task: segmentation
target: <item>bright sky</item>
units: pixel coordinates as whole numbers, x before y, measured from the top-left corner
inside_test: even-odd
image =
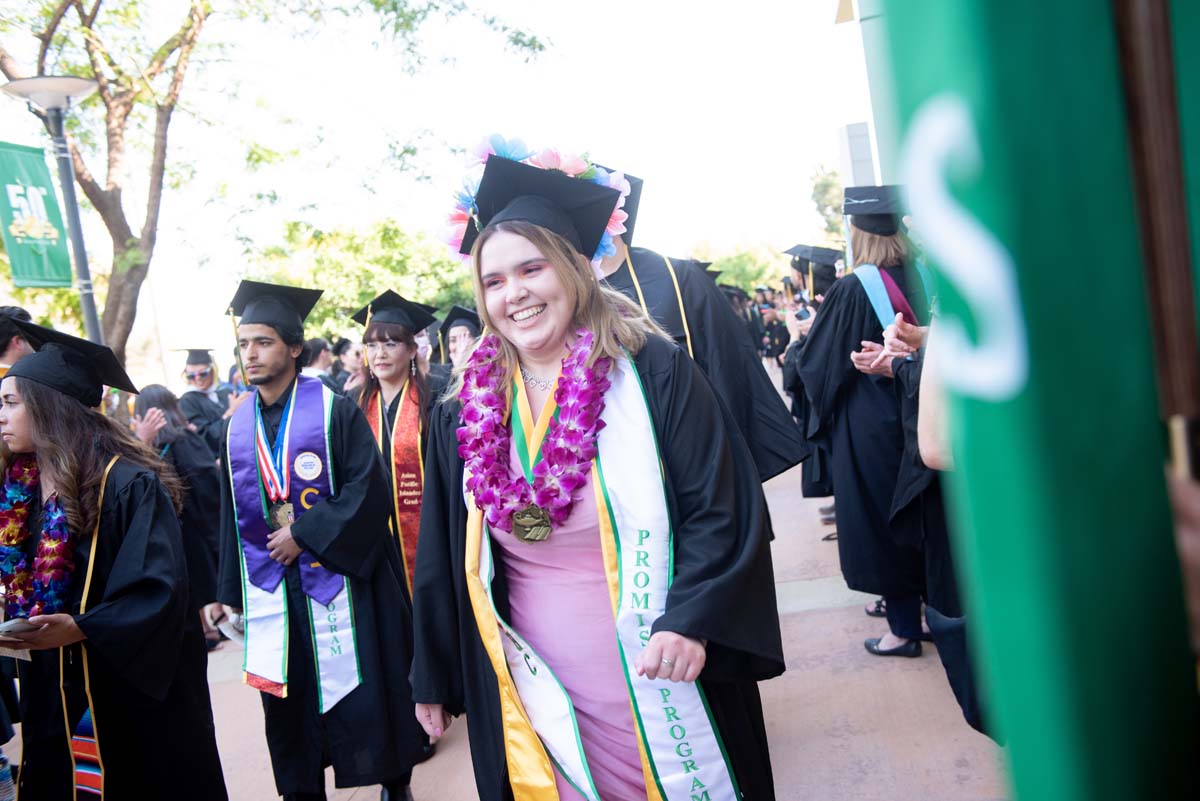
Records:
[[[438,236],[465,163],[451,148],[469,149],[492,132],[565,151],[585,151],[596,160],[646,180],[637,233],[639,244],[680,256],[706,244],[718,253],[744,246],[783,248],[802,240],[819,241],[819,221],[810,201],[810,176],[818,164],[838,168],[838,129],[869,116],[869,98],[857,24],[833,25],[836,0],[708,2],[704,0],[610,0],[600,3],[541,0],[481,0],[479,7],[548,41],[547,51],[530,62],[505,50],[502,38],[469,19],[429,25],[423,42],[430,61],[414,77],[405,74],[403,54],[380,39],[374,19],[334,19],[313,37],[293,38],[283,25],[252,25],[215,16],[204,37],[235,42],[223,59],[211,54],[188,75],[184,101],[191,114],[177,114],[171,132],[170,155],[193,166],[195,177],[165,197],[157,249],[130,348],[135,376],[145,382],[167,379],[158,363],[159,348],[211,345],[225,367],[233,336],[221,314],[246,266],[240,236],[265,246],[279,239],[283,220],[305,219],[321,227],[366,226],[380,217],[393,216],[409,227]],[[0,139],[43,145],[35,120],[14,102],[1,102]],[[251,174],[243,167],[249,141],[295,155]],[[416,140],[418,171],[402,174],[388,165],[388,146]],[[97,219],[88,221],[86,234],[93,263],[106,269],[110,244]],[[134,221],[141,218],[143,160],[132,159],[128,207]],[[175,23],[185,2],[153,3],[162,25]],[[167,353],[170,384],[176,388],[182,355]],[[259,191],[277,192],[281,201],[273,206],[252,200]]]

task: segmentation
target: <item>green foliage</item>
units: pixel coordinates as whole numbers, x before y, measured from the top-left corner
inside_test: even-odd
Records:
[[[840,246],[845,240],[842,209],[844,192],[837,171],[818,166],[812,177],[812,190],[811,197],[818,212],[824,221],[825,244]]]
[[[391,289],[411,300],[432,304],[445,311],[453,303],[474,305],[469,271],[444,244],[407,233],[393,220],[382,220],[361,231],[339,229],[326,232],[302,221],[287,224],[282,242],[251,254],[252,270],[248,277],[260,280],[321,288],[326,292],[306,322],[306,332],[311,336],[337,336],[356,328],[349,316],[386,289]]]
[[[734,253],[713,259],[712,268],[720,270],[719,283],[740,287],[748,292],[752,292],[755,286],[764,284],[778,288],[785,273],[784,268],[778,257],[761,250],[740,250]]]
[[[36,323],[49,326],[69,332],[74,331],[83,332],[83,319],[78,291],[74,287],[54,288],[17,288],[12,286],[11,266],[0,242],[0,284],[4,289],[0,294],[0,305],[18,305],[29,311]]]

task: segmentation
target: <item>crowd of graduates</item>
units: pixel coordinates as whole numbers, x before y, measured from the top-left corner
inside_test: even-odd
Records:
[[[110,349],[35,325],[18,308],[1,309],[0,458],[0,568],[9,622],[0,644],[31,657],[18,659],[23,749],[16,780],[25,798],[66,799],[89,787],[115,798],[226,798],[206,679],[207,651],[232,636],[244,651],[244,681],[260,692],[276,789],[286,799],[324,799],[326,767],[339,787],[379,785],[382,799],[408,798],[411,774],[457,717],[467,715],[477,790],[483,799],[774,799],[771,762],[758,683],[784,671],[763,483],[802,462],[804,495],[836,498],[836,539],[847,584],[879,597],[865,611],[887,618],[887,632],[864,643],[872,655],[914,657],[932,636],[969,722],[980,728],[936,468],[948,467],[937,447],[936,404],[920,404],[931,300],[891,187],[848,189],[849,251],[799,245],[782,289],[723,287],[703,262],[667,257],[632,242],[643,182],[596,164],[493,139],[451,218],[475,291],[475,308],[455,307],[439,322],[432,307],[386,289],[348,318],[362,334],[333,342],[305,336],[304,323],[322,291],[243,280],[229,305],[239,337],[232,367],[223,377],[207,348],[188,350],[181,397],[158,385],[141,388],[129,427],[98,411],[104,386],[137,392]]]

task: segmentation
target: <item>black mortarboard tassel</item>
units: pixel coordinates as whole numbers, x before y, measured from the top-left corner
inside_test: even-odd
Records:
[[[100,406],[103,395],[103,387],[107,385],[136,394],[137,390],[111,348],[18,319],[11,319],[36,352],[19,360],[6,375],[32,381],[47,386],[92,408]]]

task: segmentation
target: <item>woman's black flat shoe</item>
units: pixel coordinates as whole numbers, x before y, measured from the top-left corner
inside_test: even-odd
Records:
[[[892,649],[884,650],[879,648],[879,643],[881,638],[870,638],[864,641],[864,645],[867,651],[874,655],[881,656],[891,656],[913,658],[921,656],[922,652],[921,642],[918,640],[909,640],[905,644]]]

